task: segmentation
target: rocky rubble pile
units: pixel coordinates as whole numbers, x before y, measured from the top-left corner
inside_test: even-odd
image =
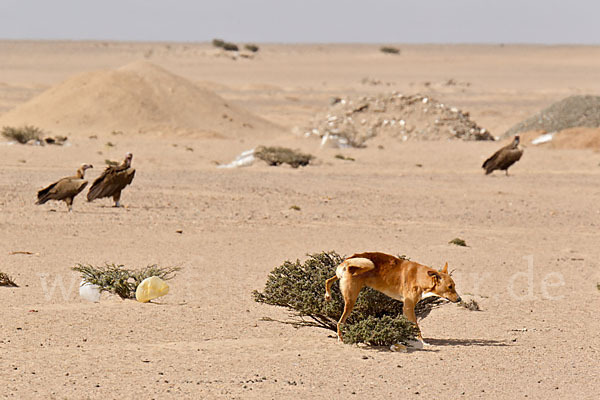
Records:
[[[382,95],[356,97],[334,98],[327,112],[316,117],[306,132],[306,136],[319,136],[325,141],[333,138],[340,146],[364,147],[366,141],[377,136],[393,137],[403,141],[410,140],[444,140],[451,139],[474,140],[494,140],[494,138],[486,129],[482,128],[469,118],[469,113],[441,103],[430,97],[418,94],[414,95],[405,95],[398,93]]]
[[[579,127],[584,127],[595,128],[600,127],[600,96],[584,95],[574,95],[561,100],[544,109],[532,116],[510,128],[503,136],[508,137],[524,132],[535,131],[555,132],[570,128]]]

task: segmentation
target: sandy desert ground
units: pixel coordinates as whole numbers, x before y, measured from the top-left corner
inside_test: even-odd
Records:
[[[169,120],[156,132],[138,132],[132,127],[149,117],[125,107],[129,127],[113,135],[111,113],[98,109],[107,125],[79,122],[64,128],[69,137],[69,146],[20,146],[0,141],[0,271],[11,275],[20,288],[0,288],[0,377],[2,398],[228,398],[436,398],[561,398],[596,399],[599,392],[600,266],[600,153],[592,150],[566,150],[527,146],[522,160],[510,170],[512,176],[484,176],[480,163],[502,144],[498,142],[427,141],[403,142],[390,138],[374,138],[365,149],[320,148],[318,140],[301,137],[310,118],[326,109],[332,96],[386,92],[423,93],[470,112],[471,118],[496,135],[546,106],[572,94],[600,93],[600,47],[530,46],[401,46],[400,56],[382,55],[376,45],[262,45],[255,59],[232,59],[207,44],[1,41],[0,52],[0,121],[5,124],[12,111],[50,88],[78,75],[146,60],[219,95],[234,110],[231,124],[220,121],[221,108],[197,110],[202,120],[188,130],[169,129]],[[408,255],[414,260],[439,268],[447,260],[463,297],[476,300],[483,310],[477,313],[448,303],[420,322],[431,348],[403,353],[339,344],[330,331],[266,321],[262,317],[287,320],[287,311],[253,302],[251,290],[262,289],[269,271],[287,259],[304,259],[306,254],[326,250],[348,255],[365,250]],[[78,297],[79,276],[69,269],[78,262],[101,265],[107,261],[140,267],[152,263],[183,268],[171,284],[171,293],[152,305],[104,295],[100,303],[89,303]],[[106,159],[121,159],[126,151],[133,151],[137,178],[123,193],[124,208],[114,209],[108,199],[88,203],[78,196],[71,214],[61,202],[34,206],[36,191],[55,179],[72,174],[81,162],[93,163],[88,179],[98,176]],[[225,163],[258,144],[285,145],[315,154],[318,163],[304,168],[272,167],[259,163],[247,168],[217,169],[215,163]],[[61,99],[52,111],[65,116],[50,129],[56,133],[78,106]],[[97,95],[97,102],[112,107],[110,89]],[[52,125],[54,116],[40,113],[26,116]],[[465,239],[469,248],[447,244],[455,236]],[[449,78],[469,85],[444,86]],[[355,158],[354,162],[334,158],[339,153]],[[364,77],[381,83],[364,84]]]

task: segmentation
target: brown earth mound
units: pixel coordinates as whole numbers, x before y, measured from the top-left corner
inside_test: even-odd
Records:
[[[575,128],[566,129],[555,133],[550,141],[536,145],[538,146],[555,149],[590,149],[600,151],[600,128],[575,127]],[[531,144],[531,141],[546,133],[546,131],[531,131],[521,134],[523,143]]]
[[[210,90],[200,87],[184,78],[173,74],[158,66],[145,62],[136,62],[114,70],[107,70],[84,73],[67,80],[8,112],[0,117],[0,126],[20,126],[26,124],[38,126],[45,130],[73,135],[119,131],[126,133],[190,134],[202,136],[263,136],[279,131],[277,126],[249,112],[231,104]]]
[[[342,98],[335,98],[327,112],[316,117],[306,134],[311,135],[339,137],[342,144],[360,147],[369,139],[378,136],[393,137],[403,141],[410,140],[442,140],[451,139],[474,140],[494,140],[493,136],[485,129],[480,127],[469,118],[469,114],[458,109],[439,102],[432,98],[421,95],[405,95],[394,93],[374,97]]]

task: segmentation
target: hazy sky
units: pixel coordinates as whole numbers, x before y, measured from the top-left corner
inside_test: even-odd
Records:
[[[167,41],[207,41],[217,37],[232,41],[263,42],[445,43],[539,43],[600,44],[600,1],[596,0],[332,0],[196,0],[0,0],[0,39],[75,39]]]

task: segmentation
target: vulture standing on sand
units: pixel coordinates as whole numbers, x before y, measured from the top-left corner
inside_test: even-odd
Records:
[[[94,167],[90,164],[82,164],[77,171],[76,175],[63,178],[43,189],[38,191],[36,204],[40,205],[45,203],[49,200],[63,200],[67,205],[68,211],[72,211],[72,206],[74,198],[86,187],[88,181],[83,179],[86,170]]]
[[[104,171],[94,182],[90,188],[87,195],[87,200],[92,201],[99,198],[112,197],[115,203],[114,207],[120,207],[120,202],[121,191],[132,182],[135,174],[135,169],[131,168],[132,153],[127,153],[123,163],[117,166],[108,166]]]
[[[520,138],[517,134],[510,144],[501,148],[483,163],[482,168],[486,170],[486,175],[491,173],[495,170],[505,170],[507,176],[508,174],[508,168],[520,159],[524,151],[518,147],[519,145]]]

